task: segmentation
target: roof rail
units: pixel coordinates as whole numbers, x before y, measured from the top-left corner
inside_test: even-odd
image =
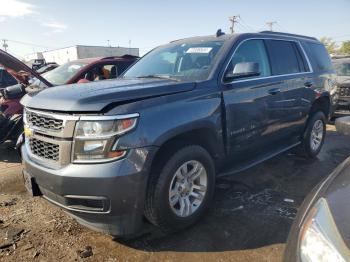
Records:
[[[290,37],[296,37],[303,38],[311,40],[315,40],[318,41],[318,39],[314,37],[311,37],[302,35],[287,33],[282,32],[268,31],[263,31],[259,32],[259,33],[275,35],[278,35]]]

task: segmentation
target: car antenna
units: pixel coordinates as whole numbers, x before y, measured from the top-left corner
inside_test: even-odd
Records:
[[[223,33],[221,29],[218,29],[216,33],[216,37],[219,37],[226,34],[224,32]]]

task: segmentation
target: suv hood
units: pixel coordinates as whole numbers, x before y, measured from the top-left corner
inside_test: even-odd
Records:
[[[338,87],[350,87],[350,76],[337,76],[336,82],[337,82]]]
[[[107,106],[113,103],[120,103],[130,101],[140,100],[155,97],[193,90],[196,83],[188,83],[178,82],[171,80],[145,79],[119,79],[117,80],[109,80],[97,82],[59,86],[47,89],[37,93],[28,94],[22,99],[21,103],[26,107],[45,110],[72,112],[100,112]]]
[[[26,73],[29,75],[38,79],[46,85],[47,86],[51,88],[52,84],[42,77],[36,72],[20,61],[16,58],[6,52],[2,50],[0,50],[0,65],[4,67],[7,72],[9,73],[21,83],[27,86],[28,84],[18,73],[21,71]]]

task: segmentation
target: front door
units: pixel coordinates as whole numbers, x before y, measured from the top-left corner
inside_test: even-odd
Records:
[[[226,118],[227,145],[231,154],[240,155],[244,152],[249,152],[258,153],[273,143],[275,131],[279,129],[279,122],[275,120],[280,119],[282,101],[283,99],[283,90],[285,83],[280,81],[276,81],[271,75],[271,71],[268,57],[264,41],[259,39],[253,39],[242,42],[236,50],[225,72],[223,83],[223,98],[225,106]],[[237,72],[237,67],[240,71],[243,67],[247,67],[247,72]],[[258,68],[258,73],[250,70],[249,67]],[[228,75],[233,76],[228,79]]]

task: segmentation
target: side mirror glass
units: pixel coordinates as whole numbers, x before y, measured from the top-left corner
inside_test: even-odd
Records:
[[[225,79],[230,81],[231,80],[248,77],[259,76],[261,73],[259,69],[259,63],[253,62],[242,62],[236,64],[232,72],[227,72],[225,76]]]

